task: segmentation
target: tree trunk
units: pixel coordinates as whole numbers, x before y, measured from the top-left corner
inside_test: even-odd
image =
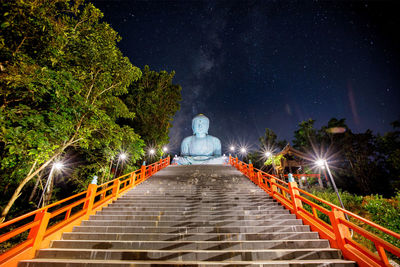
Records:
[[[40,182],[41,178],[40,174],[38,174],[38,177],[34,187],[30,196],[28,200],[30,203],[33,200],[36,195],[37,190]]]
[[[64,148],[59,152],[54,155],[47,161],[34,171],[37,162],[35,161],[31,168],[30,172],[28,174],[22,181],[19,185],[14,192],[14,193],[2,211],[0,219],[0,223],[4,221],[10,209],[18,197],[19,197],[22,190],[26,183],[27,183],[33,178],[41,171],[47,167],[66,147],[62,147]]]
[[[0,219],[0,223],[3,222],[10,209],[16,200],[20,195],[20,193],[25,185],[27,183],[34,177],[37,175],[43,170],[56,158],[68,147],[75,143],[79,141],[81,139],[76,139],[76,137],[82,124],[83,120],[84,119],[86,115],[84,113],[80,119],[77,125],[75,132],[67,143],[64,143],[59,151],[54,154],[51,158],[44,163],[38,168],[34,171],[33,170],[35,169],[37,161],[35,161],[31,168],[31,169],[28,174],[22,181],[14,192],[14,193],[9,201],[2,211]]]

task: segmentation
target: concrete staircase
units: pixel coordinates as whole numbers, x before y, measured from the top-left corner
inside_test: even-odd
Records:
[[[171,166],[161,171],[96,214],[69,233],[64,233],[62,240],[52,242],[51,248],[40,250],[35,259],[20,262],[19,267],[44,266],[49,267],[104,266],[197,265],[222,265],[241,266],[245,265],[294,266],[355,266],[353,262],[342,259],[340,250],[330,248],[328,241],[319,239],[318,233],[313,232],[306,226],[235,169],[227,166],[210,165],[206,166]]]

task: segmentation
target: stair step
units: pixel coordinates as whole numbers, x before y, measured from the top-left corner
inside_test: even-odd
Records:
[[[173,249],[188,250],[206,250],[241,249],[285,249],[308,248],[329,248],[330,246],[328,240],[312,239],[310,240],[295,240],[273,241],[269,240],[255,241],[193,241],[189,242],[175,241],[148,241],[144,242],[138,241],[119,241],[99,240],[95,241],[87,240],[59,240],[53,241],[52,246],[54,248],[67,248],[106,249],[128,249],[147,250],[151,249],[160,250],[169,250]]]
[[[197,211],[141,211],[133,210],[129,208],[123,208],[117,209],[106,207],[100,212],[118,212],[118,211],[122,212],[129,211],[133,215],[157,215],[157,216],[161,215],[174,216],[172,215],[192,216],[196,215],[196,217],[201,216],[237,216],[241,217],[245,216],[249,218],[252,218],[248,216],[266,216],[287,215],[292,215],[288,210],[281,208],[265,211],[260,211],[256,210],[250,211],[232,211],[228,210],[222,211],[216,211],[208,210],[195,212]]]
[[[264,233],[221,233],[198,233],[194,234],[178,233],[106,233],[84,232],[71,232],[67,233],[63,233],[62,238],[64,240],[109,240],[142,241],[218,241],[222,240],[231,241],[260,240],[280,240],[313,239],[318,239],[319,237],[318,233],[312,232],[286,232]]]
[[[259,221],[275,220],[279,220],[296,219],[295,215],[289,214],[274,214],[267,216],[203,216],[173,216],[165,215],[143,216],[127,215],[128,216],[135,218],[131,220],[120,220],[114,219],[100,220],[100,216],[106,216],[110,217],[115,216],[126,216],[126,215],[116,214],[102,214],[91,216],[91,220],[87,221],[83,221],[82,225],[113,225],[113,222],[120,223],[126,223],[127,221],[140,223],[144,221],[149,221],[153,222],[156,221],[165,223],[176,222],[186,222],[201,223],[209,221],[212,222],[234,222]]]
[[[106,262],[101,260],[59,259],[33,259],[33,260],[20,261],[19,267],[66,267],[64,266],[73,267],[114,267],[112,266],[121,267],[144,266],[153,266],[157,265],[168,266],[218,266],[226,265],[233,266],[246,266],[251,265],[262,266],[266,265],[270,266],[285,267],[291,266],[322,267],[352,267],[356,266],[354,262],[338,259],[310,260],[305,260],[275,261],[234,261],[230,260],[220,261],[174,261],[170,260],[162,261],[153,260],[133,261],[130,260],[122,261],[107,260]]]
[[[235,260],[239,261],[260,260],[278,260],[307,259],[329,259],[341,257],[340,250],[328,248],[310,249],[275,249],[271,250],[267,249],[253,250],[232,250],[228,249],[222,250],[184,250],[174,249],[173,251],[155,250],[148,250],[144,251],[140,250],[93,249],[72,249],[51,248],[39,250],[37,258],[58,258],[81,259],[116,260],[145,260],[149,259],[156,260],[176,260],[181,261],[194,260],[198,261],[219,260]]]
[[[116,220],[121,221],[125,220],[132,221],[136,219],[137,217],[137,215],[117,215],[113,214],[115,215],[94,215],[90,216],[90,219],[93,220]],[[292,216],[287,216],[287,214],[283,214],[283,215],[276,216],[272,216],[270,217],[271,221],[282,220],[286,220],[284,221],[290,220],[294,220],[294,217]],[[185,216],[178,216],[175,218],[184,218]]]
[[[159,207],[155,206],[151,207],[144,207],[132,205],[124,205],[120,206],[118,205],[112,204],[108,206],[117,209],[120,207],[129,207],[133,210],[152,211],[161,211],[159,210],[166,211],[208,211],[229,211],[234,212],[235,210],[238,211],[261,211],[276,210],[283,209],[283,208],[279,206],[273,207],[235,207],[231,209],[228,209],[224,207],[211,207],[207,208],[201,207],[176,207],[172,206],[166,207]]]
[[[310,231],[310,227],[305,224],[262,190],[232,167],[224,166],[204,166],[169,167],[156,174],[105,207],[87,220],[82,221],[80,226],[75,226],[71,232],[63,233],[61,240],[51,242],[51,248],[39,250],[36,259],[20,262],[19,267],[34,267],[38,266],[55,267],[114,267],[151,266],[157,265],[170,266],[216,266],[221,265],[242,266],[246,265],[265,266],[355,266],[354,262],[343,260],[340,250],[330,248],[329,241],[320,239],[318,233]]]
[[[72,232],[87,232],[110,233],[173,233],[177,234],[182,233],[190,234],[201,233],[230,233],[234,232],[249,233],[258,233],[281,232],[304,232],[309,231],[309,226],[301,225],[295,226],[291,225],[287,226],[282,226],[279,221],[275,223],[275,226],[190,226],[192,225],[184,226],[113,226],[75,226]]]

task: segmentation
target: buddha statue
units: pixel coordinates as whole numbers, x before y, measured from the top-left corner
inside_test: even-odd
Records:
[[[217,159],[221,157],[221,143],[219,139],[213,136],[208,135],[209,124],[209,120],[204,114],[199,114],[192,119],[192,125],[193,135],[185,138],[184,139],[181,144],[181,164],[208,164],[206,163],[215,164],[219,164],[220,160],[215,161],[214,159]]]

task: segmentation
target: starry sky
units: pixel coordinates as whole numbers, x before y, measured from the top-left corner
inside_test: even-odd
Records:
[[[93,0],[94,5],[103,11],[105,20],[121,35],[122,39],[118,46],[134,65],[141,67],[148,65],[155,70],[177,71],[174,82],[182,86],[181,110],[175,115],[170,134],[170,147],[173,153],[178,153],[180,144],[184,137],[192,134],[191,118],[201,112],[211,119],[209,134],[220,138],[225,152],[230,144],[245,144],[257,149],[259,137],[269,128],[276,132],[280,139],[292,140],[294,132],[301,121],[311,118],[316,119],[316,128],[325,125],[331,117],[344,118],[353,132],[363,132],[370,128],[375,134],[391,130],[390,122],[400,119],[400,43],[397,39],[400,26],[399,1],[235,1],[139,1]]]

